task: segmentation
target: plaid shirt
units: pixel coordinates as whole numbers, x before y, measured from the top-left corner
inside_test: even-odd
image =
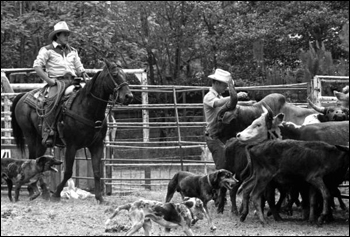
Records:
[[[41,66],[39,67],[45,67],[49,77],[59,77],[63,76],[67,73],[69,73],[76,77],[77,72],[79,74],[85,71],[85,70],[82,64],[79,56],[77,50],[67,44],[65,47],[63,47],[53,40],[52,44],[45,46],[41,48],[35,61],[34,62],[33,67]]]

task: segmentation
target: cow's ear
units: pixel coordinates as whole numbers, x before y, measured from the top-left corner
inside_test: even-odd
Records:
[[[277,127],[279,125],[283,122],[284,116],[284,114],[282,113],[280,113],[274,117],[273,120],[273,126]]]

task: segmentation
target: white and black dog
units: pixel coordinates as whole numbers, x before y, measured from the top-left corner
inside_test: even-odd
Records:
[[[206,211],[203,206],[203,202],[197,198],[186,198],[182,203],[164,203],[151,200],[143,199],[117,207],[111,217],[105,222],[106,230],[112,218],[113,218],[122,210],[129,210],[129,217],[132,223],[132,228],[126,233],[126,237],[132,235],[142,228],[143,228],[147,237],[150,233],[152,226],[151,220],[168,229],[181,227],[187,236],[193,236],[193,233],[191,229],[191,224],[197,220],[200,219],[207,215]]]

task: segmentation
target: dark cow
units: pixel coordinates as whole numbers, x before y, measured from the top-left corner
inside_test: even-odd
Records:
[[[251,195],[261,223],[266,223],[262,210],[261,203],[261,196],[269,183],[273,180],[283,185],[289,185],[297,183],[301,181],[305,181],[321,192],[323,200],[323,208],[317,223],[321,224],[329,212],[329,205],[330,193],[325,184],[324,179],[332,179],[332,183],[340,184],[343,180],[346,172],[349,166],[349,147],[334,145],[319,141],[299,141],[287,139],[288,140],[279,140],[267,141],[248,148],[250,160],[248,164],[250,168],[250,177],[245,180],[241,187],[243,191],[243,210],[240,221],[244,221],[248,213],[249,196]],[[310,201],[310,214],[309,219],[312,223],[315,217],[313,209],[315,204],[315,201]],[[314,200],[315,192],[309,199]]]
[[[342,121],[340,122],[328,122],[315,124],[311,124],[303,126],[298,126],[293,123],[289,122],[282,122],[278,127],[279,130],[283,139],[289,139],[309,141],[323,141],[333,145],[347,145],[349,142],[349,121]]]

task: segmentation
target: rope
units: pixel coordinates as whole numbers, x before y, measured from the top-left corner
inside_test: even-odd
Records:
[[[65,88],[63,85],[64,85],[64,82],[57,81],[57,91],[58,91],[56,95],[54,102],[47,106],[49,107],[53,104],[52,108],[45,114],[45,109],[40,109],[37,105],[36,108],[36,112],[39,117],[44,118],[48,117],[55,109],[60,100],[61,94],[64,92]],[[44,114],[41,115],[39,111],[39,110]],[[48,99],[50,99],[49,97]]]

